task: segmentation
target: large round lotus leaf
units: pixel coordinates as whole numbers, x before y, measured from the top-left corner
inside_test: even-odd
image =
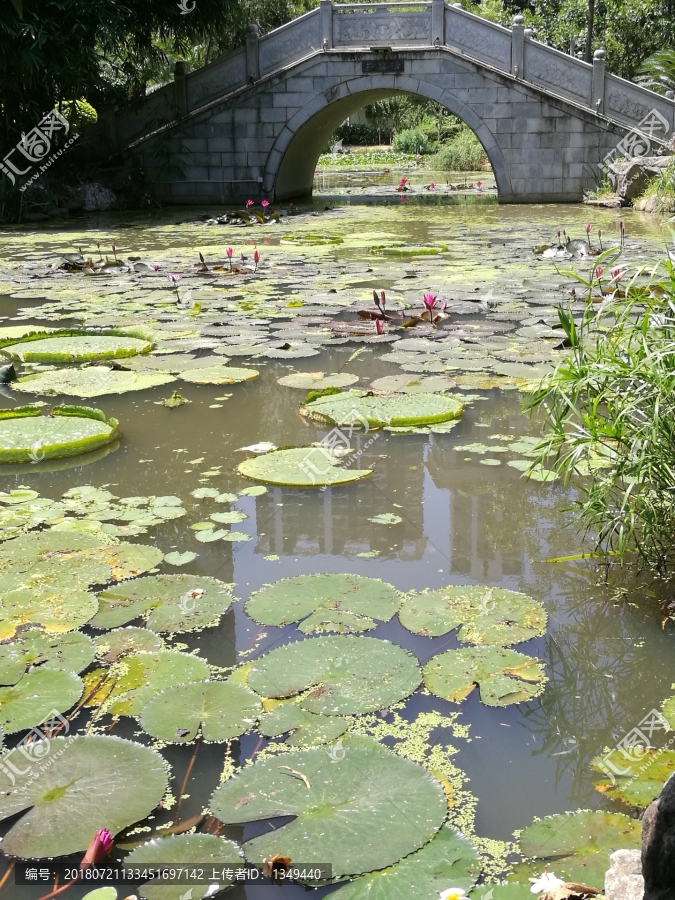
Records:
[[[476,686],[480,685],[480,696],[483,703],[489,706],[503,706],[531,699],[542,692],[546,679],[543,666],[537,659],[507,648],[489,646],[447,651],[431,659],[423,668],[424,682],[429,691],[446,700],[460,701],[467,697]]]
[[[50,765],[21,766],[27,771],[15,775],[16,785],[0,794],[0,820],[28,810],[3,839],[3,852],[22,858],[39,858],[61,856],[84,851],[97,831],[104,827],[114,835],[148,815],[162,799],[168,782],[164,761],[157,752],[139,744],[111,736],[77,736],[51,738],[47,748]]]
[[[311,692],[299,704],[308,711],[328,715],[341,715],[374,711],[388,706],[403,699],[415,691],[420,682],[420,673],[416,659],[407,651],[395,644],[373,638],[340,636],[307,639],[280,647],[255,661],[247,679],[248,685],[261,696],[271,698],[291,697],[311,688]]]
[[[335,900],[422,900],[438,900],[439,893],[450,887],[468,890],[475,885],[481,867],[477,850],[462,834],[445,825],[432,839],[419,850],[389,868],[366,875],[341,888],[336,892]]]
[[[48,363],[52,364],[85,362],[100,359],[131,357],[139,353],[148,353],[152,347],[152,342],[130,337],[97,335],[97,334],[53,337],[23,342],[6,347],[2,352],[16,359],[26,362]]]
[[[603,777],[595,780],[594,787],[601,793],[630,806],[645,807],[659,795],[665,783],[675,770],[675,750],[670,749],[654,748],[649,749],[642,744],[632,746],[630,753],[631,759],[627,758],[625,753],[616,749],[605,755],[592,760],[591,767],[594,771],[602,773]]]
[[[239,472],[246,477],[269,484],[300,487],[323,487],[343,484],[358,480],[372,474],[372,469],[360,470],[346,467],[340,468],[341,461],[324,447],[301,447],[275,451],[245,460],[238,467]]]
[[[307,634],[332,631],[351,633],[366,631],[376,627],[376,620],[389,621],[399,608],[402,600],[401,594],[392,586],[377,579],[342,573],[293,576],[264,587],[251,595],[246,605],[246,613],[259,624],[281,626],[300,621],[299,630]]]
[[[162,646],[162,639],[152,631],[144,628],[128,627],[116,629],[98,637],[95,640],[96,651],[102,662],[110,664],[129,654],[141,651],[152,652],[160,650]]]
[[[22,378],[12,384],[13,389],[22,392],[38,394],[61,394],[86,398],[91,398],[109,394],[118,394],[146,389],[174,382],[175,378],[169,373],[118,371],[102,366],[90,366],[80,369],[67,368],[42,372]]]
[[[260,733],[268,737],[276,737],[291,731],[285,743],[294,746],[304,746],[316,743],[326,743],[334,740],[341,736],[349,727],[350,720],[342,717],[319,715],[308,712],[295,703],[287,702],[280,705],[262,717],[259,726]]]
[[[174,867],[177,863],[191,865],[204,869],[210,874],[214,868],[220,872],[224,869],[236,869],[241,867],[243,854],[238,845],[228,840],[209,834],[196,833],[192,834],[169,835],[151,840],[132,851],[124,860],[124,866],[132,868],[142,868],[150,866]],[[189,887],[184,884],[166,884],[162,885],[148,883],[138,888],[140,896],[149,900],[200,900],[206,896],[210,883]],[[228,885],[229,881],[221,879],[218,883],[222,886]]]
[[[117,665],[108,670],[94,670],[85,677],[85,684],[88,694],[96,687],[96,693],[90,697],[86,705],[91,706],[103,704],[104,708],[114,716],[131,715],[137,716],[148,702],[161,692],[176,685],[206,680],[210,673],[208,663],[200,657],[176,651],[161,650],[157,652],[138,652],[125,658]]]
[[[364,396],[361,391],[347,391],[340,394],[322,396],[301,408],[303,414],[334,425],[347,426],[357,426],[365,420],[371,428],[389,425],[397,427],[413,425],[424,425],[447,421],[461,417],[464,406],[463,401],[455,397],[430,393]]]
[[[360,874],[389,866],[423,846],[441,826],[447,811],[447,802],[441,786],[418,764],[386,750],[354,746],[349,748],[341,760],[333,761],[323,748],[286,753],[241,769],[214,792],[210,805],[213,814],[227,825],[295,815],[291,822],[250,840],[244,846],[245,859],[257,863],[278,853],[298,861],[306,859],[331,864],[333,877]]]
[[[456,386],[455,382],[447,376],[441,375],[424,377],[405,374],[382,377],[372,382],[370,386],[371,390],[386,392],[398,392],[408,394],[431,393],[446,391]]]
[[[41,670],[56,668],[78,673],[84,669],[93,661],[95,654],[94,644],[87,636],[78,632],[57,636],[36,631],[22,633],[10,643],[0,645],[0,684],[9,685],[16,684],[29,667],[40,666]]]
[[[641,845],[641,822],[622,814],[602,811],[580,810],[579,811],[549,816],[534,822],[524,829],[520,837],[520,848],[524,856],[534,860],[516,866],[508,880],[524,882],[532,875],[541,873],[545,866],[549,866],[558,877],[568,881],[586,884],[599,890],[603,889],[605,872],[610,868],[610,855],[618,849],[639,849]]]
[[[502,589],[483,586],[451,586],[441,589],[409,594],[399,614],[400,622],[413,633],[436,637],[460,627],[458,637],[460,641],[473,644],[498,644],[503,646],[518,643],[545,633],[547,617],[544,607],[540,602],[524,594]]]
[[[350,386],[359,380],[358,376],[342,372],[325,374],[322,372],[310,372],[308,373],[294,373],[283,377],[278,380],[278,383],[283,386],[302,389],[306,391],[313,390],[322,390],[326,388],[333,387],[341,388]]]
[[[39,415],[4,419],[0,420],[0,463],[19,463],[74,456],[96,449],[114,441],[118,435],[116,420],[112,419],[107,423],[96,419],[79,416],[43,416]]]
[[[109,588],[99,594],[100,610],[91,623],[94,627],[111,628],[124,624],[141,616],[148,617],[148,626],[152,631],[163,632],[188,631],[215,624],[232,603],[231,585],[210,577],[178,574],[145,577]]]
[[[237,383],[252,380],[258,377],[259,373],[256,369],[230,367],[226,365],[217,364],[212,366],[180,372],[178,376],[181,380],[198,384],[215,384],[220,385]]]
[[[249,689],[236,683],[203,681],[190,684],[183,684],[166,690],[154,698],[142,709],[140,720],[142,727],[151,735],[162,740],[179,743],[189,742],[195,738],[201,725],[202,735],[206,741],[222,741],[239,736],[249,730],[255,723],[260,713],[261,705],[259,698]]]
[[[40,573],[35,573],[32,579],[25,575],[0,577],[0,586],[3,590],[0,601],[0,641],[12,638],[20,627],[27,625],[41,625],[47,632],[59,634],[75,630],[88,622],[99,608],[96,596],[75,585],[66,568],[62,567],[58,576],[54,574],[47,581],[38,581]],[[20,580],[27,581],[26,585],[15,587]]]
[[[82,693],[83,682],[74,672],[54,668],[42,669],[24,675],[14,686],[0,688],[0,725],[6,734],[12,733],[38,725],[58,712],[65,712],[78,701]]]

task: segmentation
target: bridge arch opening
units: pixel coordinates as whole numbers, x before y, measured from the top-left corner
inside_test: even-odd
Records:
[[[352,81],[324,93],[319,94],[290,120],[278,138],[269,156],[265,181],[266,190],[280,201],[311,195],[316,167],[320,155],[335,130],[349,117],[365,106],[393,96],[415,95],[438,101],[471,128],[483,147],[492,167],[499,195],[511,195],[511,185],[505,160],[494,136],[482,119],[468,106],[452,94],[415,79],[415,89],[401,87],[371,87],[375,78],[356,79],[365,83],[362,89]],[[399,82],[407,79],[396,78]]]

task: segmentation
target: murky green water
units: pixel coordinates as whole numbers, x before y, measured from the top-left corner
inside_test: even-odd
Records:
[[[656,599],[617,568],[606,577],[590,560],[555,563],[545,561],[587,548],[574,530],[563,528],[573,489],[525,481],[513,467],[481,464],[486,455],[453,449],[497,435],[537,434],[537,425],[521,414],[522,395],[516,390],[472,390],[476,398],[451,434],[395,435],[380,431],[356,440],[360,468],[374,466],[374,475],[360,483],[318,490],[271,488],[261,497],[242,497],[235,505],[249,516],[236,527],[252,537],[243,543],[197,543],[190,527],[216,508],[190,494],[205,483],[227,493],[249,485],[236,471],[246,445],[268,440],[282,447],[320,441],[329,429],[299,417],[303,392],[279,386],[278,379],[292,371],[348,371],[360,377],[359,386],[401,369],[387,360],[389,346],[347,344],[326,347],[308,360],[235,359],[233,365],[253,365],[261,374],[255,382],[227,386],[178,384],[92,401],[120,421],[120,447],[94,463],[51,472],[28,466],[2,477],[2,491],[25,485],[52,499],[78,484],[105,487],[120,496],[175,494],[184,501],[188,516],[152,529],[139,539],[163,550],[196,551],[199,557],[182,571],[234,582],[237,601],[216,628],[175,638],[220,667],[248,661],[298,636],[296,627],[261,627],[245,616],[243,601],[263,584],[301,573],[346,572],[380,578],[403,591],[457,584],[486,584],[524,592],[543,602],[550,616],[546,635],[516,648],[544,660],[549,681],[540,698],[500,709],[483,706],[476,690],[459,705],[419,691],[396,710],[407,723],[433,712],[445,718],[425,735],[427,758],[439,746],[456,768],[457,801],[449,816],[472,837],[507,842],[535,817],[581,808],[620,809],[594,790],[588,762],[635,726],[670,694],[675,660],[675,634],[671,622],[663,629]],[[24,265],[56,259],[59,254],[116,242],[117,253],[158,260],[163,266],[193,263],[199,250],[209,259],[221,258],[228,243],[250,254],[253,239],[263,255],[263,286],[229,287],[223,296],[249,295],[256,300],[249,315],[261,317],[280,300],[299,299],[324,291],[384,289],[408,297],[432,289],[451,299],[490,291],[517,304],[525,299],[550,307],[563,300],[570,283],[551,263],[535,262],[532,247],[551,241],[560,227],[579,237],[588,218],[613,242],[619,217],[626,221],[631,259],[647,259],[661,248],[663,233],[655,223],[631,213],[558,206],[500,207],[486,197],[481,202],[387,207],[354,206],[282,225],[237,230],[184,223],[192,214],[179,209],[142,218],[131,214],[102,215],[65,230],[8,230],[0,236],[0,267],[14,277]],[[223,744],[202,744],[187,782],[180,818],[202,812],[223,771]],[[407,647],[423,664],[436,654],[459,644],[453,634],[431,639],[411,634],[394,619],[368,634]],[[448,247],[447,258],[393,261],[368,254],[368,248],[385,237],[417,244],[440,242]],[[344,244],[306,247],[280,244],[280,234],[293,229],[343,236]],[[177,795],[194,748],[170,747],[162,751],[172,766],[173,790]],[[231,745],[234,758],[242,763],[259,753],[267,742],[253,731]],[[9,325],[18,309],[32,308],[33,321],[40,322],[40,301],[0,297],[0,313]],[[0,895],[32,900],[48,891],[8,883]],[[241,840],[272,826],[224,827],[220,834]],[[191,403],[174,410],[155,405],[175,388]],[[144,741],[130,719],[121,719],[111,733]],[[467,325],[485,320],[485,308],[479,305],[459,318]],[[266,889],[237,887],[230,896],[258,900]],[[396,513],[403,522],[379,526],[368,519],[379,513]],[[285,262],[294,257],[305,259],[302,278],[293,278]],[[9,388],[2,388],[2,407],[26,401]],[[147,825],[169,821],[175,812],[160,811]],[[87,295],[82,276],[72,275],[72,288]],[[287,898],[305,896],[302,887],[286,887]],[[75,886],[65,896],[79,898],[87,891]],[[381,722],[392,726],[394,714],[383,710]],[[220,467],[217,476],[203,478],[211,467]],[[348,361],[359,345],[365,352]],[[38,281],[25,286],[41,293]],[[121,313],[111,300],[113,318]]]

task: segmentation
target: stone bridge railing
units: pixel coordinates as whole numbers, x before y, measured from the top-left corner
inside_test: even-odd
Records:
[[[177,63],[174,82],[154,92],[136,106],[113,117],[111,138],[119,150],[141,137],[271,75],[281,73],[299,61],[319,53],[338,51],[393,51],[371,61],[372,71],[395,72],[391,61],[398,53],[442,48],[605,117],[629,129],[639,128],[653,139],[672,134],[675,127],[675,102],[672,94],[665,97],[606,72],[604,51],[596,50],[592,66],[534,40],[521,15],[515,17],[510,30],[462,9],[460,2],[449,6],[442,0],[415,2],[333,4],[332,0],[321,0],[320,7],[261,37],[257,26],[249,25],[245,47],[187,75],[184,64]]]

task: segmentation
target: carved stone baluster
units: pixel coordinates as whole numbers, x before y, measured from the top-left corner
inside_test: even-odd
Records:
[[[185,61],[181,60],[177,60],[174,69],[174,89],[175,103],[180,117],[186,116],[188,111],[187,96],[186,67]]]
[[[599,114],[603,112],[605,81],[605,49],[599,49],[594,52],[593,60],[592,79],[592,87],[591,106],[595,112]]]
[[[259,78],[259,48],[260,30],[257,24],[253,23],[247,25],[246,32],[246,55],[247,77],[248,82],[256,82]]]
[[[333,7],[332,0],[320,0],[321,33],[322,39],[322,48],[326,50],[333,48],[333,26],[332,19]]]
[[[441,46],[445,44],[445,0],[432,0],[431,13],[431,30],[432,44],[435,46]]]
[[[513,20],[512,33],[511,68],[511,74],[517,78],[523,78],[524,74],[524,17],[521,15],[516,15]]]

